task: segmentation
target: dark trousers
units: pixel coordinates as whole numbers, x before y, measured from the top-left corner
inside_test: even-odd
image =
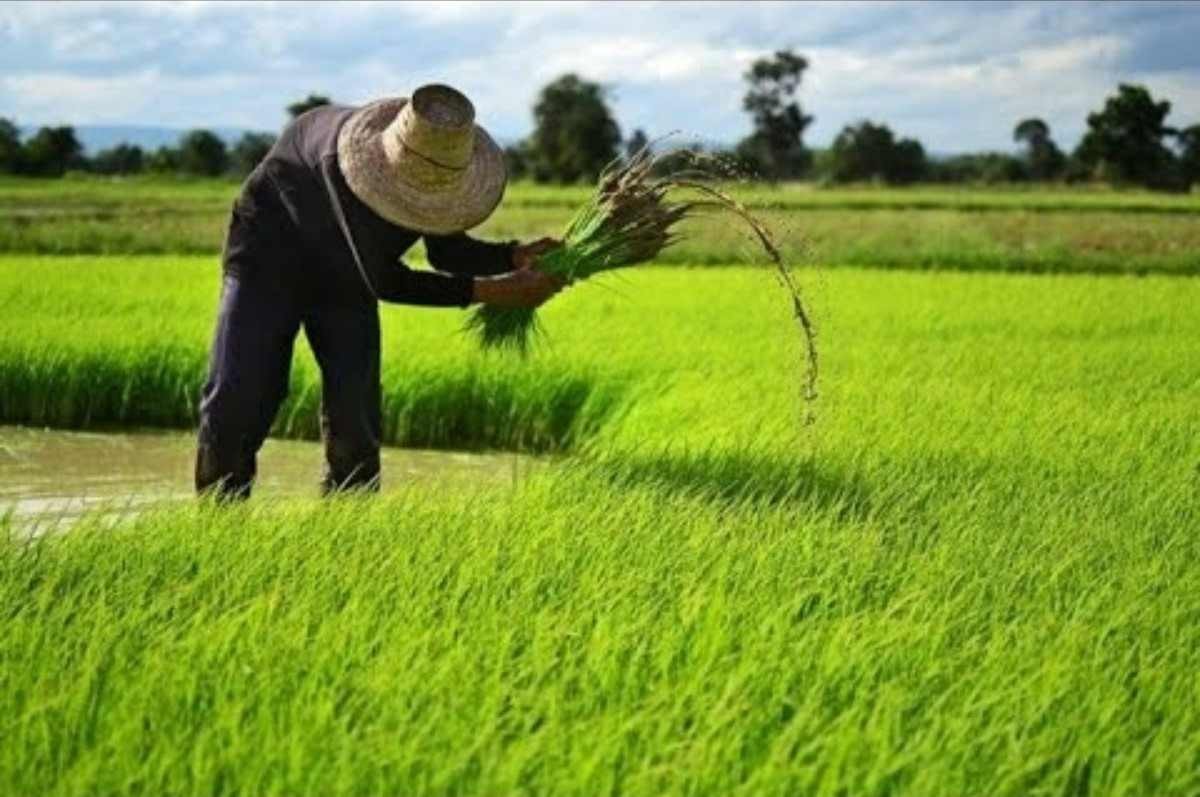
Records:
[[[213,492],[220,498],[248,498],[256,472],[256,456],[288,391],[294,339],[302,327],[320,368],[322,383],[321,429],[327,462],[321,490],[378,489],[381,412],[379,319],[376,302],[343,292],[326,290],[291,257],[301,255],[287,244],[287,221],[261,208],[248,208],[235,208],[227,242],[220,304],[208,375],[199,405],[199,437],[194,480],[199,493]]]

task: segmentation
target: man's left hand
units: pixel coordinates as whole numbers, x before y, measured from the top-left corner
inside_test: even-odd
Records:
[[[522,270],[532,268],[539,257],[543,254],[562,245],[560,240],[548,237],[544,237],[533,242],[517,245],[512,251],[512,264],[514,270]]]

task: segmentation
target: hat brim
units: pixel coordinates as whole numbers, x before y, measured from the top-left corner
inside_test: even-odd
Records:
[[[461,177],[440,190],[412,186],[398,175],[405,165],[390,162],[385,151],[382,135],[407,102],[407,98],[387,98],[369,104],[355,111],[343,125],[338,137],[338,165],[352,192],[378,215],[392,223],[420,232],[435,234],[449,234],[470,229],[489,217],[501,200],[508,179],[501,149],[482,127],[475,125],[473,154]],[[415,154],[403,152],[401,157],[420,158]]]

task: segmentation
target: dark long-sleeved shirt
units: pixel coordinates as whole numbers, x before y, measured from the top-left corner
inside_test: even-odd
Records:
[[[244,212],[255,213],[255,204],[276,206],[285,218],[272,221],[288,228],[281,238],[286,241],[286,257],[306,261],[300,265],[319,281],[323,279],[345,286],[350,279],[365,294],[389,302],[435,306],[465,306],[471,302],[474,276],[499,274],[511,270],[513,242],[499,244],[479,241],[463,233],[448,235],[423,234],[391,223],[374,213],[351,192],[337,164],[337,136],[341,126],[355,109],[341,106],[325,106],[301,115],[285,129],[265,159],[250,177],[240,199]],[[433,271],[409,269],[400,258],[422,236]],[[262,202],[263,190],[271,194]]]

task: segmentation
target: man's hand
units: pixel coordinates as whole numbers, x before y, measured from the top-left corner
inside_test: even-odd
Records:
[[[548,237],[544,237],[535,241],[514,247],[512,254],[512,265],[514,270],[529,270],[541,255],[562,245],[560,240]]]
[[[509,308],[536,308],[562,289],[565,283],[562,279],[544,273],[534,268],[538,258],[545,253],[561,245],[561,241],[546,237],[512,248],[512,271],[493,277],[481,277],[474,280],[474,301]]]
[[[474,301],[506,308],[536,308],[562,289],[564,282],[560,279],[527,267],[494,277],[477,277],[474,281]]]

